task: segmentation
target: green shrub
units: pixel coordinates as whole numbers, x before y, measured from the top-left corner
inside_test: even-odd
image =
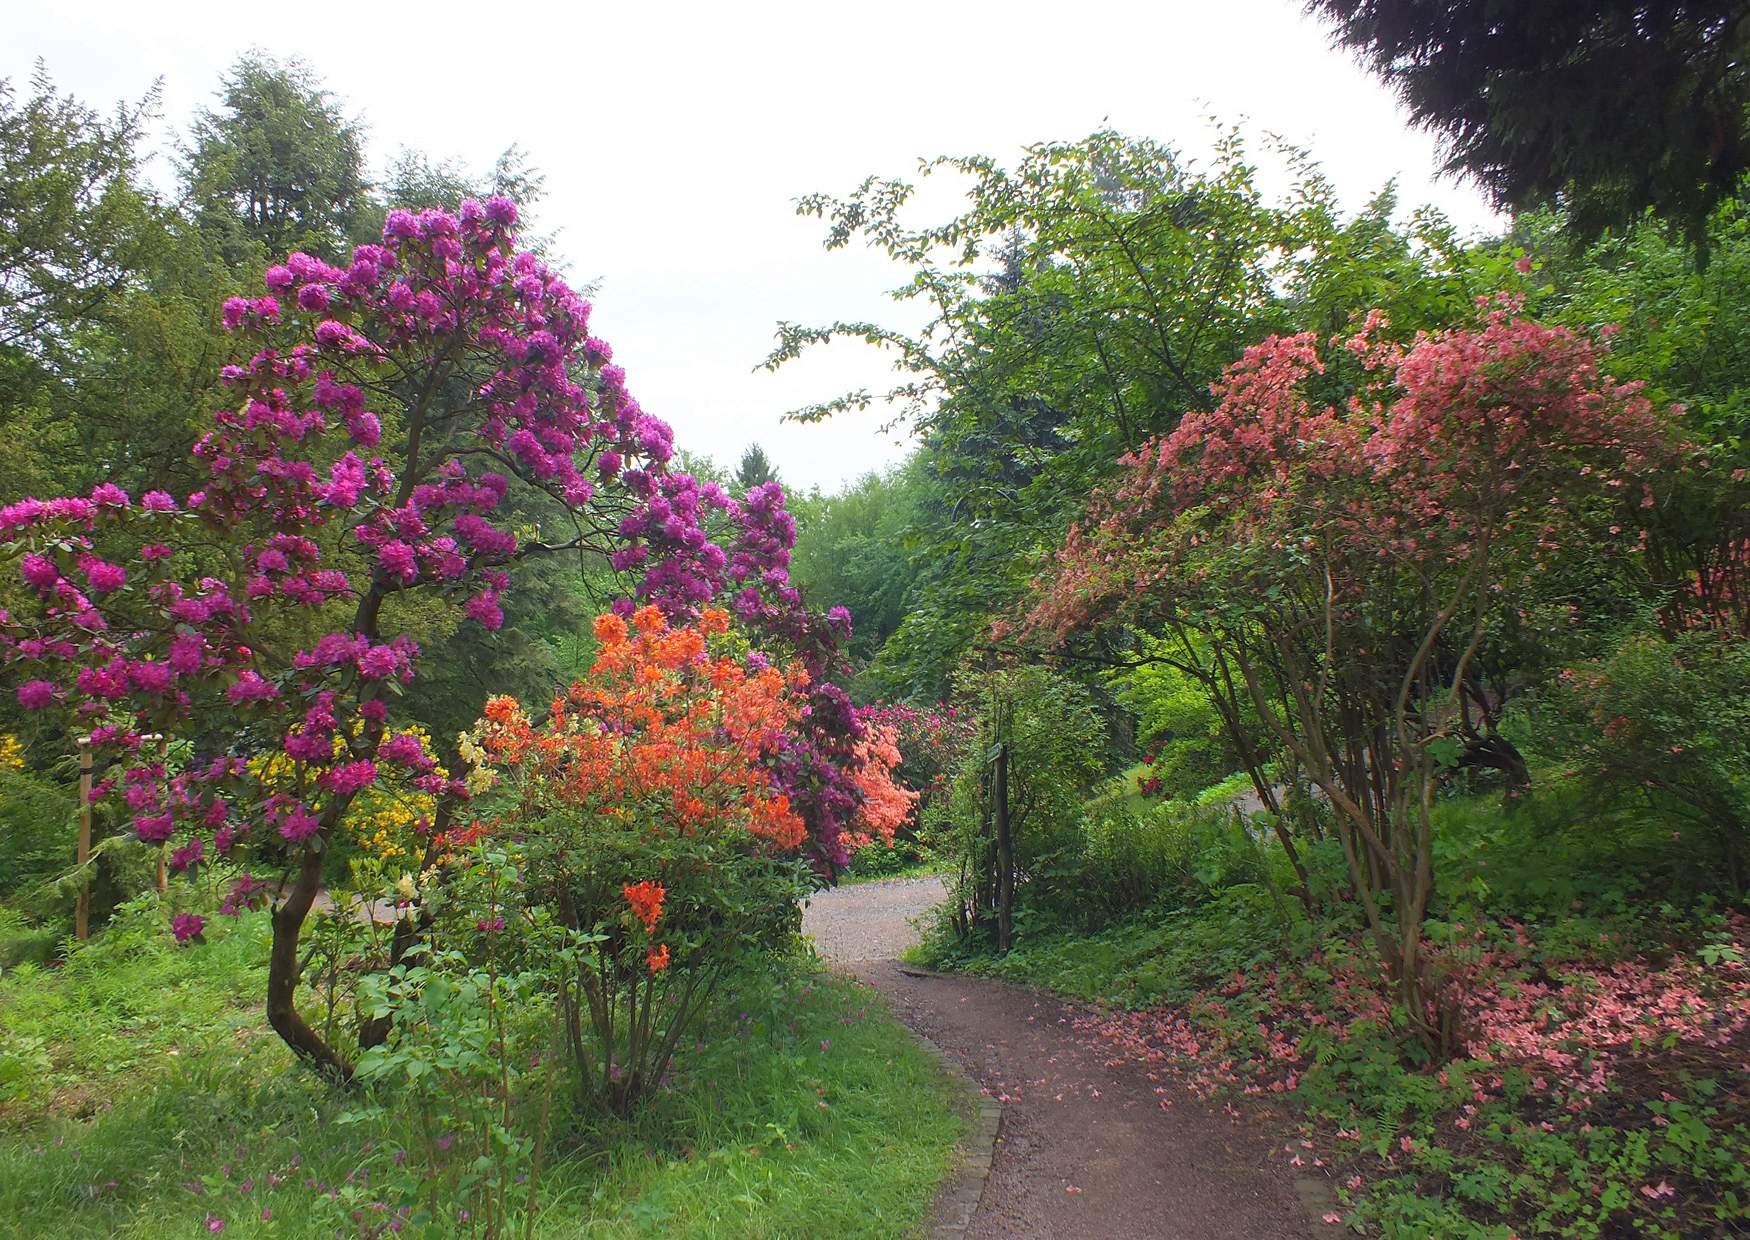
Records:
[[[1150,663],[1112,676],[1116,700],[1135,715],[1138,741],[1147,757],[1141,777],[1153,781],[1153,795],[1188,801],[1235,766],[1233,747],[1205,687],[1178,669],[1164,663]]]
[[[853,852],[850,863],[842,877],[850,881],[867,880],[904,876],[928,865],[932,857],[928,836],[920,832],[912,835],[899,835],[890,843],[877,840]]]
[[[968,672],[958,680],[961,697],[972,705],[978,725],[944,802],[927,810],[925,828],[938,830],[938,853],[949,868],[954,921],[964,936],[994,924],[998,908],[998,863],[996,846],[995,759],[999,746],[1006,752],[1009,808],[1016,877],[1016,904],[1047,915],[1071,911],[1084,900],[1077,885],[1086,799],[1103,773],[1106,732],[1087,688],[1040,666]]]
[[[74,859],[76,796],[32,771],[0,765],[0,897],[22,891],[72,867]]]
[[[1750,887],[1750,644],[1705,630],[1671,640],[1649,633],[1631,633],[1610,656],[1564,670],[1538,697],[1531,712],[1536,745],[1598,793],[1618,803],[1636,803],[1659,821],[1677,821],[1669,851],[1685,855],[1735,893]]]
[[[0,971],[13,968],[21,964],[46,965],[54,956],[65,929],[57,925],[33,925],[17,910],[0,906]]]
[[[1264,840],[1255,825],[1219,801],[1208,805],[1169,801],[1138,808],[1121,805],[1092,809],[1087,817],[1072,886],[1081,895],[1077,921],[1092,928],[1152,907],[1164,910],[1200,904],[1234,887],[1255,887],[1274,894],[1286,889],[1287,864],[1274,840]]]

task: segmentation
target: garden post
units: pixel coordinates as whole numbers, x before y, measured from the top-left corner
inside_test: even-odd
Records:
[[[156,866],[156,890],[161,897],[167,894],[167,858],[170,845],[166,842],[159,845]],[[159,749],[159,759],[168,773],[169,736],[162,734],[148,734],[141,739],[160,742]]]
[[[1008,795],[1008,775],[1009,753],[1006,742],[998,742],[993,796],[996,828],[997,860],[997,945],[1000,952],[1008,952],[1012,943],[1012,926],[1015,868]]]
[[[83,872],[90,859],[92,836],[91,794],[93,761],[89,738],[79,738],[75,741],[79,751],[79,826],[76,853],[76,863],[82,872],[75,910],[75,936],[83,942],[89,938],[90,902],[91,898],[89,875]]]

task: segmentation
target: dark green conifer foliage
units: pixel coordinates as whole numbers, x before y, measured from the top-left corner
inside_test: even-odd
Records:
[[[1713,207],[1732,196],[1750,165],[1750,5],[1732,0],[1310,0],[1308,10],[1335,23],[1337,40],[1398,91],[1415,121],[1446,139],[1448,169],[1474,178],[1502,206],[1520,208],[1561,202],[1583,239],[1652,211],[1681,225],[1706,261],[1705,223]]]

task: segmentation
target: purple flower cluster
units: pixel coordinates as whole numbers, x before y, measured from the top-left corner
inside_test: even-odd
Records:
[[[500,627],[512,564],[541,547],[523,545],[505,512],[513,486],[535,489],[582,515],[584,528],[618,532],[594,547],[637,578],[635,593],[682,617],[723,596],[759,641],[803,659],[814,679],[807,721],[777,762],[780,781],[809,823],[824,859],[839,859],[838,831],[856,809],[852,747],[860,729],[848,699],[832,681],[848,616],[812,617],[787,577],[796,526],[775,483],[736,501],[717,486],[671,471],[672,431],[638,406],[608,345],[589,334],[590,306],[535,254],[516,248],[514,203],[465,201],[458,213],[391,211],[380,244],[358,246],[343,266],[298,252],[266,270],[262,295],[230,299],[222,311],[241,353],[221,374],[230,395],[192,451],[208,472],[201,488],[181,498],[153,490],[135,502],[111,483],[82,498],[28,499],[0,508],[0,537],[16,552],[27,605],[0,614],[0,657],[17,678],[16,699],[29,710],[66,709],[120,776],[137,834],[150,842],[183,836],[176,855],[186,866],[246,844],[277,858],[317,836],[361,791],[390,776],[439,794],[464,795],[460,783],[441,779],[416,737],[387,731],[389,694],[413,678],[420,651],[406,636],[385,639],[378,630],[384,599],[423,588],[488,630]],[[144,756],[143,736],[158,731],[231,748],[172,775]],[[299,800],[277,793],[249,770],[246,754],[282,753],[296,765]],[[302,612],[332,623],[344,607],[352,616],[283,658],[272,655],[287,632],[310,631]],[[231,581],[211,574],[210,544],[231,546],[245,571]],[[386,399],[407,446],[392,460],[381,453]],[[246,887],[226,903],[241,908],[256,892]]]

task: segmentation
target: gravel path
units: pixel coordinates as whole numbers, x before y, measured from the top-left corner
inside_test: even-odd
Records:
[[[894,965],[891,957],[917,938],[910,922],[942,897],[937,880],[904,880],[840,888],[814,897],[803,922],[826,958],[883,994],[901,1020],[939,1045],[975,1078],[988,1096],[1003,1102],[1002,1137],[966,1240],[1298,1240],[1311,1236],[1309,1204],[1274,1151],[1281,1149],[1270,1124],[1249,1110],[1225,1109],[1191,1097],[1166,1071],[1155,1075],[1074,1031],[1074,1009],[1046,993],[993,980],[922,973]]]
[[[805,905],[802,932],[813,937],[823,959],[838,963],[893,959],[921,938],[916,923],[946,898],[946,888],[940,878],[934,876],[846,885],[817,892]]]

